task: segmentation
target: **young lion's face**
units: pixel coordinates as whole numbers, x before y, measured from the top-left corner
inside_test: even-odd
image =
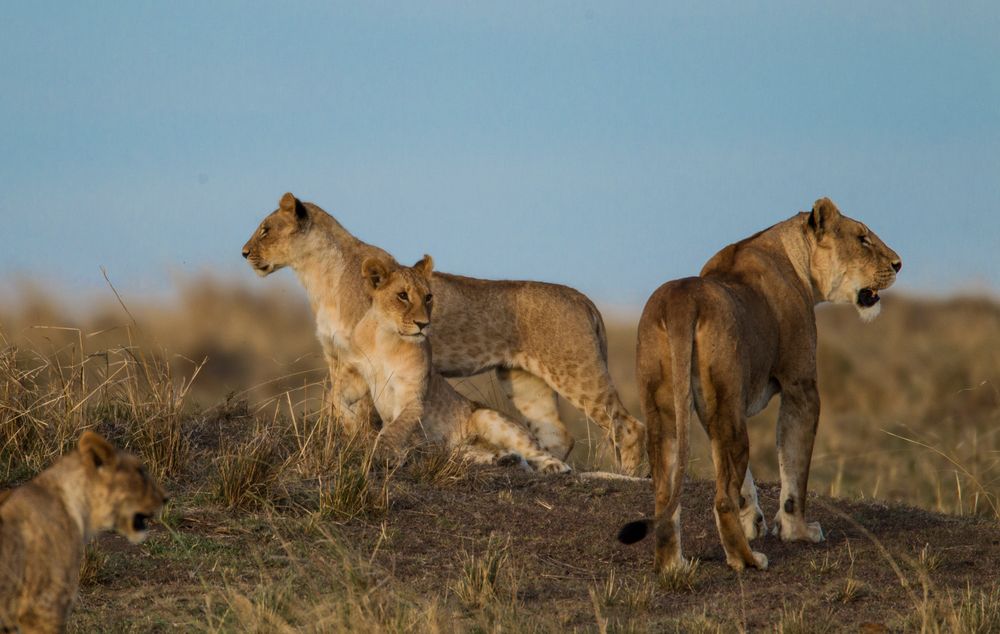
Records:
[[[142,463],[134,456],[117,450],[100,436],[87,431],[79,441],[79,450],[82,455],[89,482],[90,522],[94,530],[115,530],[133,543],[144,541],[148,533],[148,521],[158,514],[166,500],[164,492],[148,473]]]
[[[888,288],[893,284],[902,265],[900,257],[864,224],[841,214],[832,202],[824,198],[817,202],[810,215],[809,224],[816,236],[816,247],[812,255],[812,270],[815,282],[827,301],[854,304],[863,320],[870,321],[880,313],[879,291]]]
[[[294,257],[301,249],[300,242],[310,226],[310,221],[308,209],[290,193],[286,193],[281,199],[278,209],[270,214],[262,221],[253,235],[244,245],[242,254],[257,274],[263,277],[292,263]]]
[[[362,272],[368,283],[372,301],[372,310],[382,329],[393,331],[404,338],[418,340],[425,338],[429,329],[433,299],[429,282],[433,266],[433,262],[430,256],[426,256],[413,267],[402,267],[392,270],[380,260],[371,258],[363,263]]]

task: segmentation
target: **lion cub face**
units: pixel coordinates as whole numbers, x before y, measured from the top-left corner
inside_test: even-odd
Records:
[[[816,237],[816,247],[812,255],[812,269],[814,280],[827,301],[838,303],[854,304],[863,320],[870,321],[880,313],[879,291],[888,288],[893,284],[902,265],[900,257],[864,224],[841,214],[835,205],[827,197],[817,201],[810,214],[808,222]]]
[[[132,543],[138,543],[144,540],[149,532],[147,522],[159,513],[165,501],[165,494],[136,457],[124,452],[119,452],[100,435],[87,431],[81,437],[78,444],[78,451],[82,459],[90,504],[90,525],[95,531],[114,530],[123,535]]]
[[[421,340],[426,336],[429,325],[433,299],[429,283],[434,263],[430,256],[426,255],[412,267],[401,267],[390,271],[386,263],[377,258],[367,258],[362,265],[362,274],[367,282],[367,288],[372,300],[372,311],[382,329],[392,331],[406,339]]]
[[[258,275],[262,277],[290,264],[297,252],[301,251],[301,241],[309,228],[310,220],[308,211],[304,205],[290,193],[286,193],[280,200],[278,209],[270,214],[261,222],[253,236],[245,244],[241,253]]]

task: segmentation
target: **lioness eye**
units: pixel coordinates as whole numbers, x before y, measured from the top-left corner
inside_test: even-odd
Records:
[[[402,301],[404,302],[408,302],[409,298],[407,292],[403,291],[403,292],[398,293],[397,297]]]
[[[431,294],[427,294],[425,298],[425,303],[431,303],[433,300],[433,295]]]
[[[260,230],[260,236],[262,237],[266,236],[268,232],[268,228],[266,227],[262,227]]]
[[[871,242],[870,238],[866,235],[861,235],[859,238],[862,244],[866,246],[871,246]]]

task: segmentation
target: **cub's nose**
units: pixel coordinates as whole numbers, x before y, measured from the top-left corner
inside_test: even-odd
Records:
[[[250,250],[247,246],[242,249],[242,255],[244,259],[248,258],[249,254],[250,254]]]
[[[901,269],[902,265],[901,260],[898,260],[891,262],[891,265],[894,270],[898,273]]]
[[[428,321],[416,321],[415,319],[414,323],[418,328],[421,332],[422,331],[428,326],[430,322]]]

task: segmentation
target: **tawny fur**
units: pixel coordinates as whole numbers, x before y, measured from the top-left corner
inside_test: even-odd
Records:
[[[831,200],[819,199],[810,212],[804,212],[720,251],[703,267],[700,276],[668,282],[651,294],[638,327],[637,374],[641,402],[648,429],[647,445],[654,483],[655,505],[655,566],[657,570],[686,564],[681,552],[679,496],[688,455],[688,425],[694,411],[709,435],[716,476],[715,514],[727,561],[734,569],[768,566],[765,555],[752,551],[747,540],[756,536],[761,525],[756,519],[756,491],[748,469],[748,443],[746,419],[762,410],[774,394],[782,394],[776,435],[781,479],[780,507],[775,519],[775,531],[785,540],[819,541],[824,537],[818,523],[806,523],[805,513],[808,473],[819,414],[819,399],[816,383],[816,330],[814,306],[821,302],[854,303],[865,321],[878,314],[877,291],[891,286],[901,265],[899,257],[864,225],[841,214]],[[640,537],[646,529],[632,525],[622,536],[631,531],[628,542]]]
[[[474,462],[491,462],[514,453],[535,469],[545,472],[565,472],[570,470],[565,463],[542,450],[535,439],[526,428],[496,411],[474,403],[457,392],[447,381],[432,369],[432,348],[426,334],[433,329],[431,324],[432,306],[437,302],[431,292],[432,260],[427,255],[413,267],[402,267],[379,258],[369,258],[362,264],[362,275],[372,299],[370,307],[352,333],[350,351],[343,358],[364,378],[369,393],[373,395],[375,408],[384,422],[378,442],[396,456],[416,443],[428,442],[459,450]]]
[[[24,633],[63,632],[77,593],[80,566],[85,544],[100,531],[115,530],[136,544],[146,537],[145,521],[159,512],[164,502],[164,494],[135,457],[118,451],[94,432],[85,432],[80,438],[77,449],[64,456],[28,483],[0,497],[0,631],[18,631]],[[137,524],[137,513],[143,517]]]
[[[593,303],[578,291],[559,285],[526,281],[490,281],[438,273],[431,284],[435,299],[435,328],[430,336],[435,371],[447,377],[469,376],[496,369],[503,387],[544,449],[561,458],[568,456],[574,442],[557,412],[557,393],[608,431],[624,470],[637,473],[642,457],[643,425],[625,410],[608,373],[605,329],[602,318]],[[334,409],[350,425],[369,423],[372,402],[364,381],[342,358],[350,352],[350,335],[371,304],[360,274],[361,263],[370,256],[395,264],[391,255],[352,236],[338,221],[317,206],[285,194],[278,209],[265,218],[242,250],[249,263],[262,276],[286,266],[293,268],[308,293],[316,319],[317,334],[330,368]]]

